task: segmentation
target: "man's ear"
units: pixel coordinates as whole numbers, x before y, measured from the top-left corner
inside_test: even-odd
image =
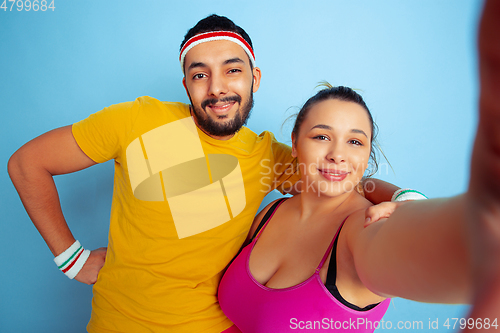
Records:
[[[256,67],[254,67],[253,70],[253,93],[257,92],[259,88],[260,84],[261,76],[261,72],[260,68]]]
[[[297,157],[296,144],[296,138],[295,133],[292,133],[291,137],[292,139],[292,157]]]
[[[189,96],[189,94],[187,89],[185,77],[183,77],[182,82],[183,85],[186,91],[186,94],[187,92]]]

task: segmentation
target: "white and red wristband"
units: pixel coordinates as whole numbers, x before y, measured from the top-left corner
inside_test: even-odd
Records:
[[[410,189],[406,188],[408,189],[400,189],[394,192],[394,193],[391,199],[392,202],[396,202],[412,200],[423,200],[428,199],[424,194],[416,190]]]
[[[78,273],[80,271],[87,260],[90,254],[90,250],[85,250],[77,240],[71,246],[58,256],[54,258],[54,261],[58,267],[68,278],[73,279]]]

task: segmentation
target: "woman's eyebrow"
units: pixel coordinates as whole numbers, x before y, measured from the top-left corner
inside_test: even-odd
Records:
[[[368,138],[367,134],[362,130],[358,129],[352,129],[351,132],[354,133],[358,133],[362,134],[367,138]]]
[[[333,128],[331,126],[323,124],[319,124],[314,126],[311,128],[311,130],[315,128],[325,129],[328,130],[332,130]]]
[[[331,126],[323,124],[317,124],[311,128],[311,130],[317,128],[329,130],[333,130],[333,128]],[[363,134],[364,136],[368,138],[367,134],[362,130],[358,129],[351,129],[351,131],[349,132]]]

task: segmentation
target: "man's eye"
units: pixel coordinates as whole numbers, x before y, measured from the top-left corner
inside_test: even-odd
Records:
[[[193,79],[201,79],[205,77],[205,75],[203,74],[195,74],[193,77]]]

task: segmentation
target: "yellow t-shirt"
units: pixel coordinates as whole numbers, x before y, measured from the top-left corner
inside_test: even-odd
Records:
[[[115,159],[114,191],[111,212],[108,250],[105,264],[93,289],[92,315],[87,329],[92,332],[219,332],[232,325],[219,308],[216,296],[219,281],[226,266],[239,250],[262,200],[269,191],[288,187],[299,178],[290,147],[276,141],[271,133],[265,131],[259,136],[244,127],[228,141],[215,140],[198,129],[190,115],[188,104],[161,102],[150,97],[141,97],[134,101],[110,106],[73,125],[73,134],[78,144],[85,154],[98,163]]]

